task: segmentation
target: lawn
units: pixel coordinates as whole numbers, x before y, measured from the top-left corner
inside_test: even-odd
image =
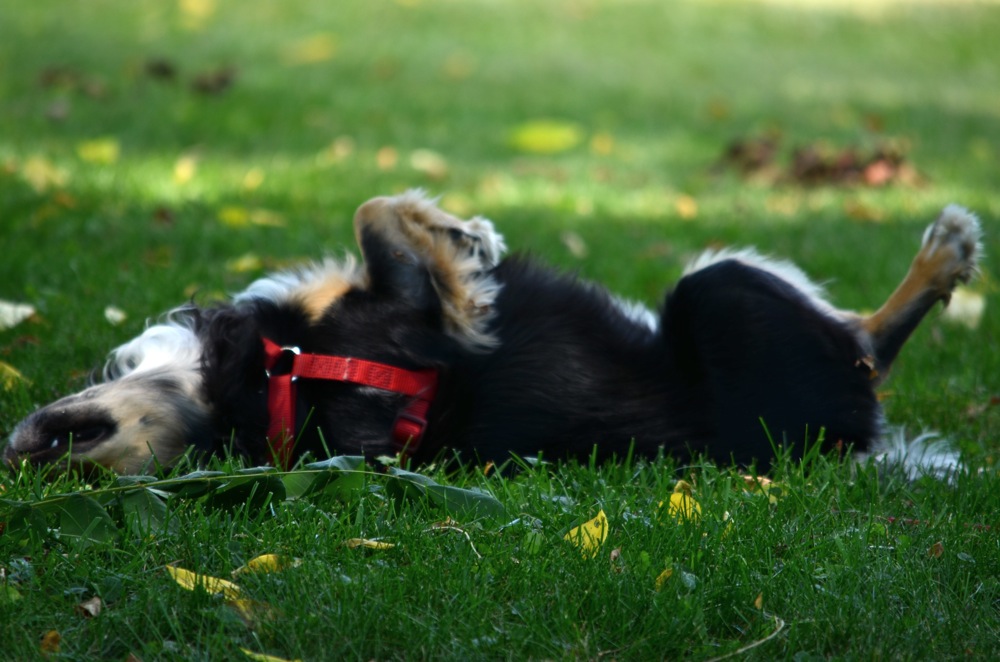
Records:
[[[249,659],[240,648],[288,659],[706,659],[738,653],[749,658],[992,658],[1000,655],[1000,479],[1000,309],[997,305],[1000,201],[1000,5],[995,2],[594,0],[343,0],[333,3],[200,0],[67,3],[0,1],[0,301],[31,306],[33,315],[0,325],[0,435],[35,407],[80,388],[112,347],[139,333],[146,319],[192,297],[204,300],[241,289],[261,273],[352,246],[352,211],[369,197],[423,186],[455,214],[491,217],[512,245],[654,307],[688,260],[707,246],[751,244],[801,264],[844,308],[877,307],[903,275],[927,223],[950,201],[968,206],[983,220],[987,258],[980,278],[961,294],[966,315],[933,314],[911,339],[883,392],[888,419],[911,430],[938,429],[961,447],[969,469],[950,482],[915,481],[822,457],[778,465],[765,488],[744,482],[741,470],[663,460],[606,466],[532,466],[513,476],[419,468],[437,487],[407,474],[385,476],[346,464],[290,474],[184,474],[150,485],[8,473],[0,478],[0,657],[7,659]],[[879,152],[892,157],[859,177],[803,170],[804,156],[865,164]],[[166,568],[183,568],[238,583],[241,592],[185,589]],[[272,572],[230,574],[261,554],[278,554],[289,564]],[[731,147],[759,148],[770,140],[776,151],[754,169],[732,155]],[[567,533],[601,513],[607,517],[604,542]]]

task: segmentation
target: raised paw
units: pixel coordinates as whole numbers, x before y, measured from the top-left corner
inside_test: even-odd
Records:
[[[982,250],[980,242],[982,231],[976,216],[962,207],[953,204],[945,207],[938,219],[926,229],[921,250],[917,257],[917,262],[921,268],[926,270],[926,277],[947,301],[951,292],[959,282],[966,283],[973,277],[977,269],[977,262]]]

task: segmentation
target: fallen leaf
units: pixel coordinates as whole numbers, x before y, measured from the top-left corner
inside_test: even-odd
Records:
[[[217,95],[223,93],[235,82],[237,74],[236,68],[232,66],[220,66],[220,67],[202,72],[195,77],[191,84],[192,89],[196,92],[207,95]]]
[[[939,558],[943,555],[944,549],[943,544],[940,540],[931,546],[928,550],[928,556],[935,558]]]
[[[177,75],[177,68],[173,62],[164,58],[151,58],[146,61],[144,67],[145,74],[151,78],[164,81],[173,81]]]
[[[183,27],[189,30],[196,31],[202,30],[210,19],[214,16],[217,6],[217,0],[179,0],[179,7],[181,14]]]
[[[14,327],[35,314],[36,312],[35,308],[29,304],[19,303],[0,300],[0,330],[5,330]]]
[[[446,159],[440,154],[428,149],[418,149],[411,153],[410,158],[410,164],[412,168],[434,179],[443,179],[448,173],[448,165]]]
[[[103,604],[100,597],[95,596],[90,599],[76,605],[74,611],[79,615],[85,618],[91,618],[99,616],[103,608]]]
[[[353,538],[345,541],[343,544],[350,549],[354,549],[359,547],[376,550],[385,550],[394,548],[396,545],[392,543],[372,539],[358,538]]]
[[[509,141],[516,150],[523,152],[537,154],[553,154],[567,151],[577,146],[583,140],[583,131],[577,124],[569,122],[550,120],[535,120],[518,125],[511,131]]]
[[[285,64],[294,66],[315,64],[325,62],[334,58],[338,49],[338,41],[336,35],[329,33],[318,33],[298,40],[285,47],[282,52],[282,60]]]
[[[258,662],[303,662],[299,659],[289,660],[261,653],[257,653],[245,648],[240,647],[240,651],[249,658]]]
[[[608,133],[604,132],[600,132],[593,135],[590,141],[590,151],[594,154],[605,156],[609,155],[614,151],[615,143],[614,138]]]
[[[398,152],[394,147],[386,146],[379,149],[376,154],[376,164],[379,170],[386,171],[392,170],[397,166],[399,158]]]
[[[197,169],[197,157],[190,155],[186,155],[178,158],[174,165],[173,172],[173,176],[174,182],[180,185],[186,184],[195,176]]]
[[[10,603],[21,599],[22,597],[19,591],[13,586],[5,582],[0,583],[0,602],[5,602]],[[4,527],[0,527],[0,534],[2,534]]]
[[[40,650],[43,656],[46,657],[51,654],[55,654],[59,653],[61,645],[61,634],[56,630],[50,630],[42,636],[40,643]]]
[[[689,220],[696,218],[698,214],[698,203],[694,198],[688,195],[680,195],[675,202],[675,208],[678,214],[682,219]]]
[[[302,560],[276,554],[264,554],[256,557],[250,560],[244,565],[238,568],[231,573],[233,577],[246,573],[265,573],[276,572],[284,569],[301,565]]]
[[[676,492],[671,494],[667,505],[667,514],[672,517],[678,522],[690,521],[695,523],[700,517],[701,511],[700,504],[692,497],[682,492]],[[660,502],[660,506],[663,507],[663,502]]]
[[[978,328],[985,310],[986,302],[985,296],[964,286],[959,286],[952,292],[950,301],[944,310],[943,317],[946,321],[964,326],[971,330]]]
[[[584,558],[593,558],[607,538],[608,532],[608,520],[602,508],[594,518],[572,529],[563,538],[575,545],[581,552]]]
[[[168,573],[181,587],[192,591],[199,587],[211,594],[222,594],[227,601],[234,601],[240,598],[241,590],[239,586],[227,580],[205,575],[201,575],[182,568],[169,565],[165,567]]]
[[[263,170],[259,168],[251,168],[244,176],[242,184],[244,190],[252,192],[257,190],[261,186],[265,179],[265,174]]]
[[[657,592],[662,591],[667,581],[672,577],[673,573],[673,568],[667,568],[659,574],[656,578],[655,583],[655,588]]]
[[[560,236],[561,241],[573,257],[580,259],[585,258],[588,254],[588,248],[584,239],[577,233],[573,231],[564,231]]]
[[[114,306],[107,306],[104,311],[104,317],[112,326],[117,326],[123,323],[127,318],[127,314],[122,310]]]
[[[28,382],[21,372],[6,362],[0,361],[0,387],[8,391],[12,389],[19,383]]]
[[[111,165],[117,162],[120,156],[120,145],[117,139],[108,137],[81,142],[76,147],[76,151],[79,158],[84,161],[92,164],[101,165]]]
[[[753,602],[754,607],[758,610],[763,610],[763,594],[764,593],[760,592]]]
[[[239,257],[226,261],[226,269],[232,273],[244,273],[258,271],[263,268],[263,261],[260,257],[253,253],[247,253]]]
[[[50,189],[63,187],[68,183],[69,175],[66,171],[58,167],[46,158],[38,156],[33,156],[26,161],[20,170],[20,174],[37,193],[44,193]]]

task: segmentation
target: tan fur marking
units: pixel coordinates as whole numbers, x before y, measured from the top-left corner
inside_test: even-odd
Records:
[[[320,280],[304,283],[302,287],[295,290],[291,295],[292,300],[301,305],[309,317],[311,322],[317,322],[329,307],[355,285],[350,280],[334,274]]]

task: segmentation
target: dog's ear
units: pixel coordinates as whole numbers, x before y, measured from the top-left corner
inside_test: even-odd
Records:
[[[492,306],[500,288],[491,274],[505,249],[503,238],[495,232],[490,222],[479,218],[463,221],[443,212],[420,194],[412,192],[391,198],[375,198],[361,206],[355,216],[356,237],[367,265],[370,289],[373,293],[401,298],[414,306],[426,309],[440,307],[446,332],[467,347],[484,349],[496,345],[487,328],[492,315]]]

